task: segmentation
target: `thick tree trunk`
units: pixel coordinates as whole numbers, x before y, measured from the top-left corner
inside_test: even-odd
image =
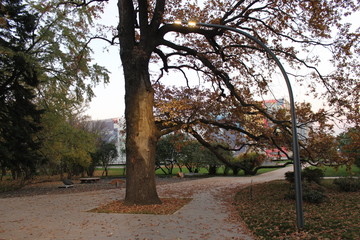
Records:
[[[154,96],[154,92],[151,85],[148,69],[148,57],[128,56],[126,61],[122,58],[123,62],[125,81],[125,88],[126,92],[125,97],[126,139],[126,167],[127,171],[126,176],[126,192],[125,203],[130,205],[135,204],[157,204],[161,203],[156,191],[155,174],[155,157],[156,145],[158,138],[153,114]]]

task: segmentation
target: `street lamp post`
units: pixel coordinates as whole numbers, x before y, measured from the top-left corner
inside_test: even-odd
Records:
[[[286,72],[283,66],[279,60],[276,56],[265,44],[255,37],[244,31],[231,27],[223,25],[203,23],[197,22],[175,21],[174,24],[185,24],[191,27],[200,26],[229,30],[240,34],[252,40],[262,47],[273,59],[276,63],[280,69],[285,80],[288,90],[290,102],[291,120],[292,126],[293,148],[293,153],[295,181],[296,205],[296,221],[298,229],[302,229],[304,226],[304,222],[302,200],[301,173],[301,167],[299,153],[299,145],[298,141],[297,128],[295,106],[293,93],[290,81]]]

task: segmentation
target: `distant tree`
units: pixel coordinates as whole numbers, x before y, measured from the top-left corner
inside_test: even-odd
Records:
[[[103,167],[103,171],[102,175],[108,176],[108,167],[118,156],[118,152],[116,148],[115,144],[103,141],[97,149],[97,151],[92,154],[92,158],[94,163],[98,163]]]
[[[196,141],[192,140],[187,142],[184,145],[181,149],[181,158],[180,160],[185,167],[187,168],[190,173],[197,173],[201,167],[205,166],[204,161],[205,161],[203,153],[204,148]]]
[[[124,149],[122,149],[122,139],[124,124],[121,119],[111,119],[113,120],[108,120],[86,121],[86,130],[94,134],[96,138],[96,151],[92,154],[92,161],[88,169],[88,175],[92,176],[96,166],[103,166],[104,168],[103,175],[105,172],[107,177],[108,173],[108,165],[110,164],[117,158],[123,154]],[[114,134],[114,124],[119,124],[120,129],[116,128],[118,132]],[[106,152],[110,152],[106,154],[111,158],[102,160],[103,156]],[[110,155],[115,153],[112,149],[114,147],[117,153],[111,157]],[[118,143],[120,146],[119,148]]]
[[[74,175],[78,175],[83,173],[88,168],[91,163],[91,153],[96,152],[96,135],[88,131],[85,125],[87,121],[80,116],[74,116],[70,119],[65,118],[64,116],[54,115],[47,113],[43,119],[44,130],[41,136],[43,140],[44,145],[41,152],[45,158],[49,159],[48,164],[43,167],[48,172],[56,174],[60,173],[62,175],[67,172],[69,179]]]
[[[41,130],[40,123],[40,118],[43,111],[37,107],[34,100],[36,100],[35,89],[40,83],[40,79],[41,71],[36,58],[28,51],[30,46],[34,39],[34,33],[38,19],[38,15],[30,13],[21,0],[13,1],[1,1],[0,6],[0,101],[0,165],[3,171],[7,168],[11,170],[13,178],[29,178],[35,174],[37,165],[43,160],[38,153],[41,143],[35,135]]]
[[[258,168],[262,165],[266,158],[265,154],[261,154],[256,152],[249,151],[249,152],[239,154],[239,155],[234,158],[234,165],[238,165],[238,168],[233,168],[234,174],[235,175],[237,175],[238,171],[238,169],[240,169],[244,170],[245,175],[255,175],[260,168]]]
[[[305,147],[301,149],[300,154],[303,162],[306,162],[314,166],[319,166],[323,165],[324,166],[328,165],[333,166],[345,165],[349,163],[345,158],[341,156],[338,150],[338,144],[336,140],[336,137],[331,134],[325,131],[319,130],[317,131],[310,131],[309,136],[306,142],[302,143]]]
[[[203,146],[194,139],[189,137],[184,134],[180,133],[173,134],[169,134],[162,137],[158,142],[156,156],[156,163],[158,168],[166,167],[167,171],[162,170],[166,174],[172,174],[172,169],[176,164],[182,172],[182,166],[185,166],[189,172],[194,172],[198,171],[202,167],[208,168],[210,174],[216,174],[216,168],[221,165],[219,161],[216,156]],[[223,155],[228,155],[232,153],[225,151],[224,150]]]
[[[219,159],[208,149],[195,140],[189,140],[183,147],[181,150],[181,158],[180,160],[183,165],[185,165],[189,172],[198,172],[202,168],[207,168],[210,174],[216,174],[216,169],[220,164]],[[231,156],[231,153],[227,151],[223,151],[220,155],[224,158],[229,159],[229,153]]]
[[[183,134],[173,133],[175,134],[169,134],[164,136],[158,141],[156,151],[156,167],[162,170],[166,174],[172,174],[172,170],[176,164],[179,168],[182,172],[182,165],[181,161],[182,153],[182,148],[184,144],[188,141],[187,137]],[[166,171],[162,168],[164,167],[168,170]]]
[[[341,153],[345,157],[349,160],[350,164],[356,164],[359,168],[360,166],[360,128],[358,127],[352,127],[354,128],[349,128],[347,131],[340,134],[337,139],[338,139],[339,146]]]

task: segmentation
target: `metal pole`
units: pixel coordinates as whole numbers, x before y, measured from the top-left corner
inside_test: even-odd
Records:
[[[279,60],[273,52],[263,43],[260,40],[246,32],[235,28],[223,25],[202,23],[197,22],[196,25],[201,26],[215,28],[225,29],[236,32],[252,40],[258,44],[273,58],[280,69],[282,73],[286,83],[288,90],[290,102],[291,116],[292,129],[293,145],[293,152],[295,181],[296,203],[296,219],[298,229],[302,229],[304,226],[304,222],[302,200],[301,172],[301,167],[299,153],[299,147],[297,131],[296,114],[295,110],[295,106],[292,88],[287,74],[283,66]]]

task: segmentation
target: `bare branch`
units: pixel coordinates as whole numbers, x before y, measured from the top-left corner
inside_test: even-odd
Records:
[[[167,57],[160,49],[156,48],[154,49],[154,53],[155,53],[162,59],[163,65],[164,66],[163,69],[167,72],[168,72],[168,68]]]
[[[115,40],[119,38],[118,36],[112,36],[114,37],[110,40],[104,37],[98,36],[93,36],[95,37],[91,37],[88,42],[93,41],[91,40],[99,39],[107,42],[111,45],[120,44],[115,42]]]
[[[258,141],[262,138],[266,138],[265,135],[262,135],[256,136],[242,128],[231,125],[229,125],[213,121],[205,119],[199,119],[198,121],[205,124],[213,125],[226,130],[235,130],[242,133],[255,140]]]
[[[71,4],[76,6],[77,7],[87,6],[91,4],[91,3],[98,2],[107,2],[110,0],[92,0],[88,1],[84,0],[83,1],[79,3],[78,1],[65,1],[59,2],[57,6]]]

